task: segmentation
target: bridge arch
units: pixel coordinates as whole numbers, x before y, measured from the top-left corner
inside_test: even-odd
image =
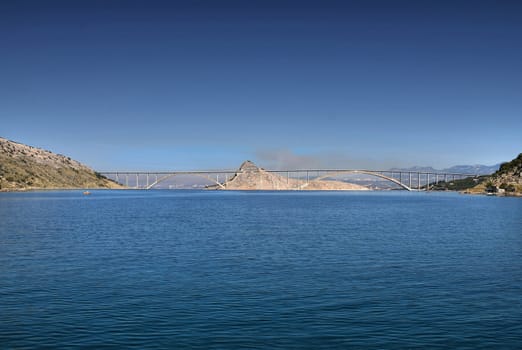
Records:
[[[343,174],[364,174],[372,176],[374,176],[387,180],[396,184],[408,191],[413,191],[413,189],[396,179],[382,174],[377,172],[362,170],[344,170],[340,171],[337,171],[331,172],[313,179],[312,181],[316,181],[321,180]]]
[[[225,186],[221,183],[215,179],[213,179],[209,176],[207,174],[195,173],[171,173],[173,174],[168,174],[164,176],[159,178],[151,184],[145,188],[147,189],[147,190],[166,180],[175,176],[183,175],[187,175],[196,176],[203,178],[210,181],[214,184],[218,186],[223,189],[225,189]]]

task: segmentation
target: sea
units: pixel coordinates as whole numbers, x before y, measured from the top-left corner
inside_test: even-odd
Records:
[[[68,348],[129,349],[522,349],[522,199],[464,195],[450,193],[390,191],[384,192],[255,192],[176,190],[93,190],[89,196],[79,191],[0,193],[0,349]]]

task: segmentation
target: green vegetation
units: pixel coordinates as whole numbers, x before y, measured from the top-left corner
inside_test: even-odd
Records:
[[[434,183],[430,184],[430,190],[441,191],[447,191],[445,190],[454,191],[462,191],[467,190],[476,186],[486,181],[490,177],[485,175],[475,177],[470,177],[462,179],[451,181],[446,182],[442,181],[437,184]]]
[[[502,183],[499,187],[499,188],[504,189],[506,192],[511,193],[516,192],[516,186],[513,184]]]
[[[519,154],[517,158],[513,159],[512,161],[501,164],[500,168],[499,169],[493,176],[498,176],[506,174],[512,174],[516,175],[521,176],[522,164],[522,153],[520,154]]]
[[[509,162],[501,164],[499,170],[487,178],[487,181],[479,184],[468,191],[471,193],[489,193],[499,195],[518,196],[522,195],[522,154],[519,154],[516,158]]]
[[[498,189],[496,185],[490,180],[486,182],[485,187],[485,191],[488,193],[497,193],[498,191]]]
[[[110,180],[107,177],[97,172],[94,172],[95,175],[97,179],[102,180]]]
[[[87,167],[67,157],[39,149],[0,138],[0,187],[1,191],[12,190],[41,189],[64,188],[119,188],[119,185]]]

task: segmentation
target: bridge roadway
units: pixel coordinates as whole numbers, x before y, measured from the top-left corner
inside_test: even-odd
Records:
[[[378,170],[350,169],[309,169],[287,170],[269,170],[261,169],[266,172],[276,174],[290,178],[304,181],[296,190],[304,189],[311,181],[315,181],[338,177],[342,175],[359,174],[372,177],[393,183],[408,191],[412,191],[429,190],[430,186],[438,183],[442,181],[446,182],[471,177],[476,178],[477,174],[452,173],[436,172],[402,171]],[[176,176],[193,176],[202,178],[223,189],[226,188],[225,183],[241,171],[237,170],[217,170],[199,171],[104,171],[99,173],[129,188],[142,189],[150,189],[167,180]]]

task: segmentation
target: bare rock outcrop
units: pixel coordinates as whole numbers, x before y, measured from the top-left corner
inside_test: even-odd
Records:
[[[352,190],[368,190],[367,187],[340,181],[316,180],[310,179],[307,183],[306,179],[298,179],[272,172],[269,172],[257,166],[252,161],[245,161],[239,168],[236,174],[221,187],[214,186],[211,188],[230,190],[320,190],[329,190],[333,191]]]

